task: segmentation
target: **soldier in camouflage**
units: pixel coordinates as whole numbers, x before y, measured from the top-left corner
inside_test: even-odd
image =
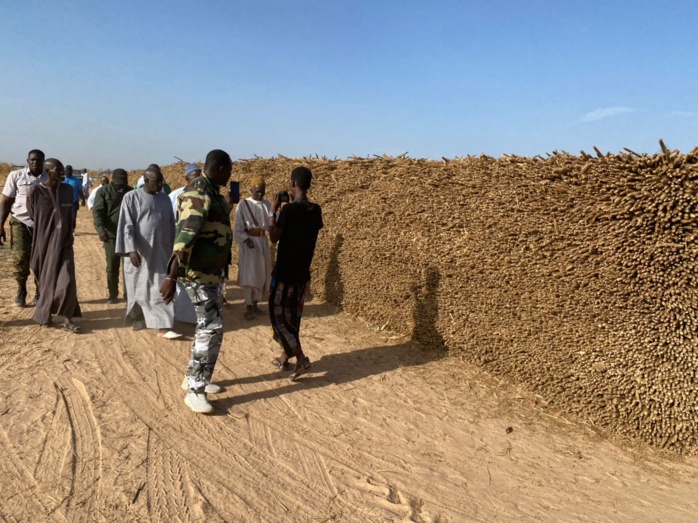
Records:
[[[232,244],[232,233],[230,215],[232,207],[220,193],[220,188],[228,183],[232,172],[232,162],[230,156],[222,150],[213,150],[207,155],[203,174],[191,181],[179,197],[177,229],[173,251],[168,267],[168,275],[160,290],[164,303],[171,303],[175,296],[177,279],[181,280],[195,308],[197,319],[195,337],[191,352],[191,357],[183,386],[188,390],[184,401],[194,412],[209,413],[214,409],[207,399],[207,393],[221,392],[221,387],[210,382],[222,343],[223,336],[221,283],[224,276]]]
[[[31,254],[34,223],[28,212],[26,203],[28,195],[32,186],[48,180],[47,176],[44,172],[44,165],[45,155],[41,150],[35,149],[29,152],[27,160],[28,167],[9,173],[0,200],[0,247],[6,240],[4,225],[7,218],[11,213],[10,225],[11,231],[11,248],[13,256],[13,271],[18,287],[15,303],[16,306],[25,307],[27,294],[26,284],[30,273],[30,258]],[[33,300],[33,305],[39,300],[38,291]]]

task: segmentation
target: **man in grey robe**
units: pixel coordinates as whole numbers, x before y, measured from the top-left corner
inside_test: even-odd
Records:
[[[38,281],[38,298],[33,319],[43,326],[50,326],[52,322],[52,314],[63,316],[64,320],[62,327],[71,332],[77,332],[81,329],[71,319],[82,316],[77,296],[73,243],[73,226],[74,220],[73,191],[72,187],[60,181],[64,171],[62,163],[56,159],[50,158],[45,161],[44,168],[49,180],[32,186],[26,200],[28,214],[34,222],[34,234],[31,251],[30,266]]]
[[[116,243],[116,254],[124,257],[124,276],[128,301],[126,315],[134,321],[133,325],[134,331],[145,327],[159,330],[159,335],[168,339],[172,339],[182,336],[171,330],[174,322],[174,308],[172,304],[165,304],[159,292],[160,287],[167,276],[167,265],[174,241],[174,216],[170,200],[162,191],[164,179],[160,169],[152,164],[144,173],[145,184],[141,189],[134,190],[124,195],[119,216]]]

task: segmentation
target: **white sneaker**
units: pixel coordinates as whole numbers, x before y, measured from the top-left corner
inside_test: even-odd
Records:
[[[202,393],[188,392],[184,399],[184,403],[189,406],[191,410],[197,413],[210,413],[214,410],[212,405],[208,402],[207,398],[206,393]]]
[[[219,393],[224,389],[222,387],[216,384],[212,383],[208,383],[205,387],[205,392],[214,394]],[[181,388],[186,391],[189,390],[188,378],[185,376],[181,385]]]
[[[176,339],[181,337],[182,335],[183,334],[170,330],[169,330],[165,333],[159,334],[160,337],[170,340]]]

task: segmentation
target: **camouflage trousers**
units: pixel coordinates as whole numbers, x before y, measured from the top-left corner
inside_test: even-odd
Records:
[[[223,336],[222,309],[222,297],[219,284],[199,284],[191,282],[182,282],[185,289],[195,308],[197,322],[193,344],[191,350],[191,356],[186,375],[189,383],[189,390],[200,393],[204,392],[206,384],[210,383],[222,344]]]
[[[19,287],[26,288],[26,284],[30,273],[30,262],[33,234],[32,229],[14,217],[10,219],[11,237],[11,247],[13,258],[13,274]]]

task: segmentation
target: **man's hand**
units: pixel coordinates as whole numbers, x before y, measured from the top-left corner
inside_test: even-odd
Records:
[[[276,214],[281,204],[278,193],[276,194],[275,194],[271,201],[271,213]]]
[[[164,281],[160,288],[160,294],[166,305],[172,302],[175,296],[176,292],[176,281],[169,277],[167,277]]]
[[[0,246],[2,246],[7,241],[6,238],[6,234],[4,228],[5,227],[0,226]]]
[[[103,232],[98,235],[98,236],[101,241],[107,243],[110,239],[107,233],[105,232]]]
[[[129,254],[129,258],[131,262],[134,267],[139,268],[141,267],[141,259],[140,255],[136,252],[130,252]]]
[[[229,190],[228,192],[225,193],[225,198],[227,202],[228,203],[232,206],[236,205],[235,204],[235,202],[233,200],[232,195]]]
[[[253,248],[255,247],[254,242],[250,239],[252,238],[247,238],[244,242],[247,247],[249,248]]]

